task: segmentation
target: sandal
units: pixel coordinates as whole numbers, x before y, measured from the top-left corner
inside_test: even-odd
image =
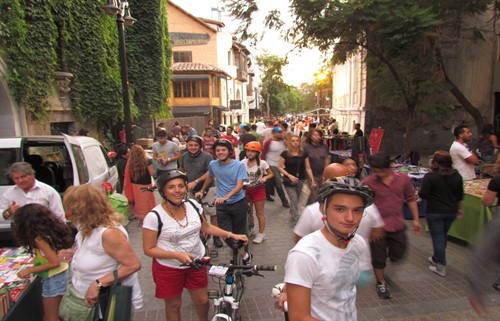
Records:
[[[492,284],[492,285],[495,290],[500,291],[500,281],[497,281]]]

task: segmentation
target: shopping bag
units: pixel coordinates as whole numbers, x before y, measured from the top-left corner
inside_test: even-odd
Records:
[[[102,321],[132,321],[132,287],[122,285],[118,279],[116,270],[113,271],[114,279],[114,283],[106,290],[101,294],[99,296],[98,302],[101,315],[103,316]]]

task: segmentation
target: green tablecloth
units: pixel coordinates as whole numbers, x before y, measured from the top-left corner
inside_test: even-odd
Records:
[[[467,242],[470,243],[475,243],[477,237],[480,236],[486,224],[491,221],[491,214],[490,209],[482,205],[480,197],[469,194],[464,194],[463,208],[464,212],[464,216],[455,220],[448,233],[448,235]]]

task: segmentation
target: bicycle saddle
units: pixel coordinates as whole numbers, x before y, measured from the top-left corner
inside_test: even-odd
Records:
[[[233,238],[226,238],[225,242],[232,250],[236,250],[242,248],[244,245],[245,244],[244,241],[235,239]]]

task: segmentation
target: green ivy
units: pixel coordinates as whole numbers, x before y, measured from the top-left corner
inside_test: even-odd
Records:
[[[133,17],[137,19],[136,23],[132,26],[126,28],[126,32],[127,54],[129,70],[129,77],[130,83],[134,89],[133,99],[141,114],[153,115],[159,112],[167,107],[170,86],[171,54],[171,47],[168,29],[166,10],[167,0],[132,0],[129,3]]]
[[[123,108],[116,18],[107,16],[101,8],[105,1],[85,0],[1,0],[0,5],[0,54],[4,57],[9,69],[7,79],[9,87],[18,103],[23,105],[38,120],[47,115],[48,107],[47,98],[50,93],[53,77],[55,70],[71,72],[73,75],[70,94],[72,109],[84,122],[92,122],[103,130],[123,119]],[[166,8],[167,0],[148,0],[143,2],[135,0],[130,5],[133,15],[139,20],[135,25],[126,27],[130,90],[132,97],[132,115],[152,115],[166,109],[169,92],[171,51],[167,25]]]
[[[34,119],[42,119],[46,116],[49,109],[47,98],[51,89],[51,83],[57,64],[57,55],[55,49],[57,38],[57,32],[52,13],[52,0],[3,0],[0,5],[0,17],[6,28],[0,35],[1,41],[5,46],[6,61],[9,68],[9,74],[7,78],[8,85],[17,103],[24,106],[31,114]]]

